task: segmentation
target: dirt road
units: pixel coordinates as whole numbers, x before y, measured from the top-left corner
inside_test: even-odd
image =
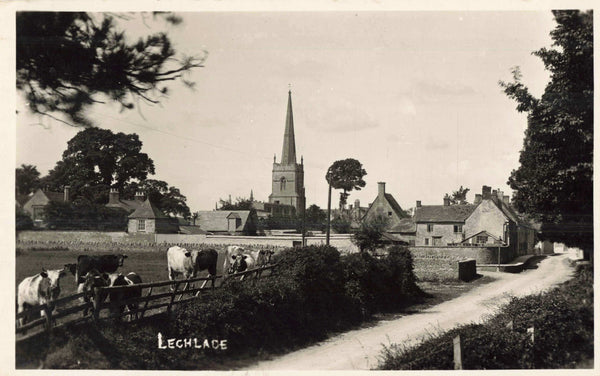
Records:
[[[487,315],[492,313],[512,296],[523,296],[544,290],[569,279],[573,270],[568,263],[569,254],[548,257],[540,262],[537,269],[530,269],[518,274],[486,272],[482,273],[494,277],[495,281],[474,289],[457,298],[429,308],[417,314],[412,314],[390,321],[383,321],[373,327],[347,332],[315,345],[269,361],[260,362],[252,367],[253,370],[363,370],[376,368],[383,344],[398,343],[414,345],[420,342],[427,334],[448,330],[458,325],[474,322],[479,322]]]

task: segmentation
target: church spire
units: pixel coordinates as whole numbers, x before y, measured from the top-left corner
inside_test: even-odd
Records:
[[[296,159],[295,140],[293,122],[292,104],[291,95],[291,89],[288,93],[288,103],[285,129],[283,146],[282,151],[282,155],[281,164],[284,165],[296,164]]]

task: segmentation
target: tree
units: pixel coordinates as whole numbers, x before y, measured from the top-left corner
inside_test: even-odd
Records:
[[[306,228],[309,230],[317,230],[322,231],[326,227],[326,223],[327,213],[318,206],[316,204],[312,204],[312,205],[308,207],[305,214]]]
[[[36,190],[40,185],[40,173],[35,166],[31,165],[22,164],[20,168],[16,168],[15,173],[15,186],[17,195],[26,195]]]
[[[132,109],[136,100],[151,104],[159,103],[160,97],[168,95],[167,83],[181,78],[187,86],[194,85],[181,77],[193,68],[202,67],[207,53],[200,57],[176,57],[176,53],[168,36],[161,32],[142,38],[131,44],[127,44],[125,32],[117,30],[114,14],[103,13],[99,15],[82,12],[16,12],[16,49],[17,89],[24,94],[30,110],[34,113],[48,116],[72,125],[83,126],[93,125],[84,113],[89,106],[102,102],[98,97],[102,95],[110,100],[120,103],[123,109]],[[156,13],[172,24],[180,23],[182,19],[171,14]],[[122,19],[128,17],[116,15]],[[63,115],[58,118],[54,114]]]
[[[466,201],[466,196],[470,189],[469,188],[465,188],[461,185],[459,189],[458,190],[453,192],[451,195],[447,194],[445,198],[449,198],[451,206],[452,205],[463,205],[468,204],[467,199]]]
[[[326,174],[326,179],[329,186],[327,220],[327,229],[326,244],[329,245],[330,231],[331,201],[331,188],[344,190],[340,195],[340,210],[344,206],[349,195],[348,192],[354,190],[359,190],[366,185],[363,177],[368,173],[362,168],[362,164],[356,159],[348,158],[349,159],[335,161],[329,168]]]
[[[520,166],[510,174],[508,183],[514,191],[513,202],[518,210],[531,216],[542,223],[542,236],[546,239],[580,247],[587,252],[593,249],[593,35],[593,11],[560,10],[553,12],[557,27],[550,33],[555,48],[543,48],[533,53],[542,60],[546,69],[550,71],[550,80],[540,98],[535,98],[521,81],[521,75],[518,67],[513,70],[513,82],[499,82],[505,93],[517,102],[517,110],[528,114],[528,124],[520,157]]]
[[[371,252],[375,251],[384,244],[382,236],[389,223],[387,218],[381,216],[377,216],[369,220],[363,221],[359,229],[352,237],[352,242],[359,248],[361,252],[367,251]]]
[[[92,127],[83,130],[76,134],[68,143],[67,149],[63,153],[62,158],[43,180],[44,184],[55,190],[60,190],[62,186],[67,185],[71,186],[71,191],[74,197],[84,197],[92,202],[101,203],[107,203],[110,188],[115,188],[124,192],[132,182],[145,180],[148,175],[155,173],[154,164],[147,154],[141,152],[142,144],[137,134],[114,133],[109,130]]]
[[[141,192],[159,209],[166,214],[174,216],[178,215],[189,219],[191,215],[190,210],[186,203],[187,198],[182,194],[178,188],[171,186],[169,186],[167,182],[161,180],[147,179],[138,183],[133,181],[123,192],[123,197],[132,200],[137,192]]]
[[[218,210],[251,210],[252,208],[252,200],[245,198],[240,197],[236,198],[235,204],[228,200],[219,199],[219,202],[220,206]]]

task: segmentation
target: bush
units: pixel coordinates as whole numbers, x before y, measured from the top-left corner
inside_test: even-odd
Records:
[[[32,229],[33,227],[33,222],[29,214],[22,209],[17,207],[16,211],[15,215],[16,215],[15,219],[16,231],[27,230]]]
[[[413,263],[411,254],[406,247],[395,246],[389,249],[387,256],[382,259],[378,259],[366,252],[351,254],[343,257],[343,264],[345,275],[345,284],[346,294],[358,304],[360,304],[364,316],[375,312],[395,310],[413,302],[424,294],[417,285],[413,272]]]
[[[462,326],[430,339],[411,350],[394,345],[385,348],[379,369],[453,369],[453,338],[460,333],[464,369],[515,369],[574,368],[582,361],[593,358],[594,353],[593,324],[593,268],[583,267],[577,270],[576,277],[557,288],[547,293],[512,299],[498,314],[484,324]],[[535,342],[531,342],[527,329],[531,327],[535,327]],[[508,329],[506,324],[513,321],[513,329]]]

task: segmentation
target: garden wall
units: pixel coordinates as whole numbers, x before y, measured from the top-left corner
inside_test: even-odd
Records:
[[[496,264],[498,261],[498,252],[500,252],[500,262],[505,263],[511,261],[513,251],[507,247],[458,247],[440,246],[436,247],[426,246],[414,246],[409,248],[413,257],[415,275],[421,280],[435,280],[458,279],[458,262],[468,259],[474,259],[477,264]]]
[[[21,249],[48,248],[52,249],[61,248],[80,251],[112,251],[129,250],[152,251],[164,250],[167,245],[172,244],[191,245],[200,244],[220,246],[237,245],[252,247],[280,247],[284,248],[294,246],[295,242],[301,243],[302,239],[300,235],[287,235],[263,237],[215,235],[154,234],[131,234],[124,232],[65,231],[22,231],[17,236],[16,248]],[[333,235],[330,240],[330,244],[335,247],[342,253],[358,252],[357,248],[352,244],[350,235]],[[325,244],[325,236],[306,237],[307,245],[316,245]]]

